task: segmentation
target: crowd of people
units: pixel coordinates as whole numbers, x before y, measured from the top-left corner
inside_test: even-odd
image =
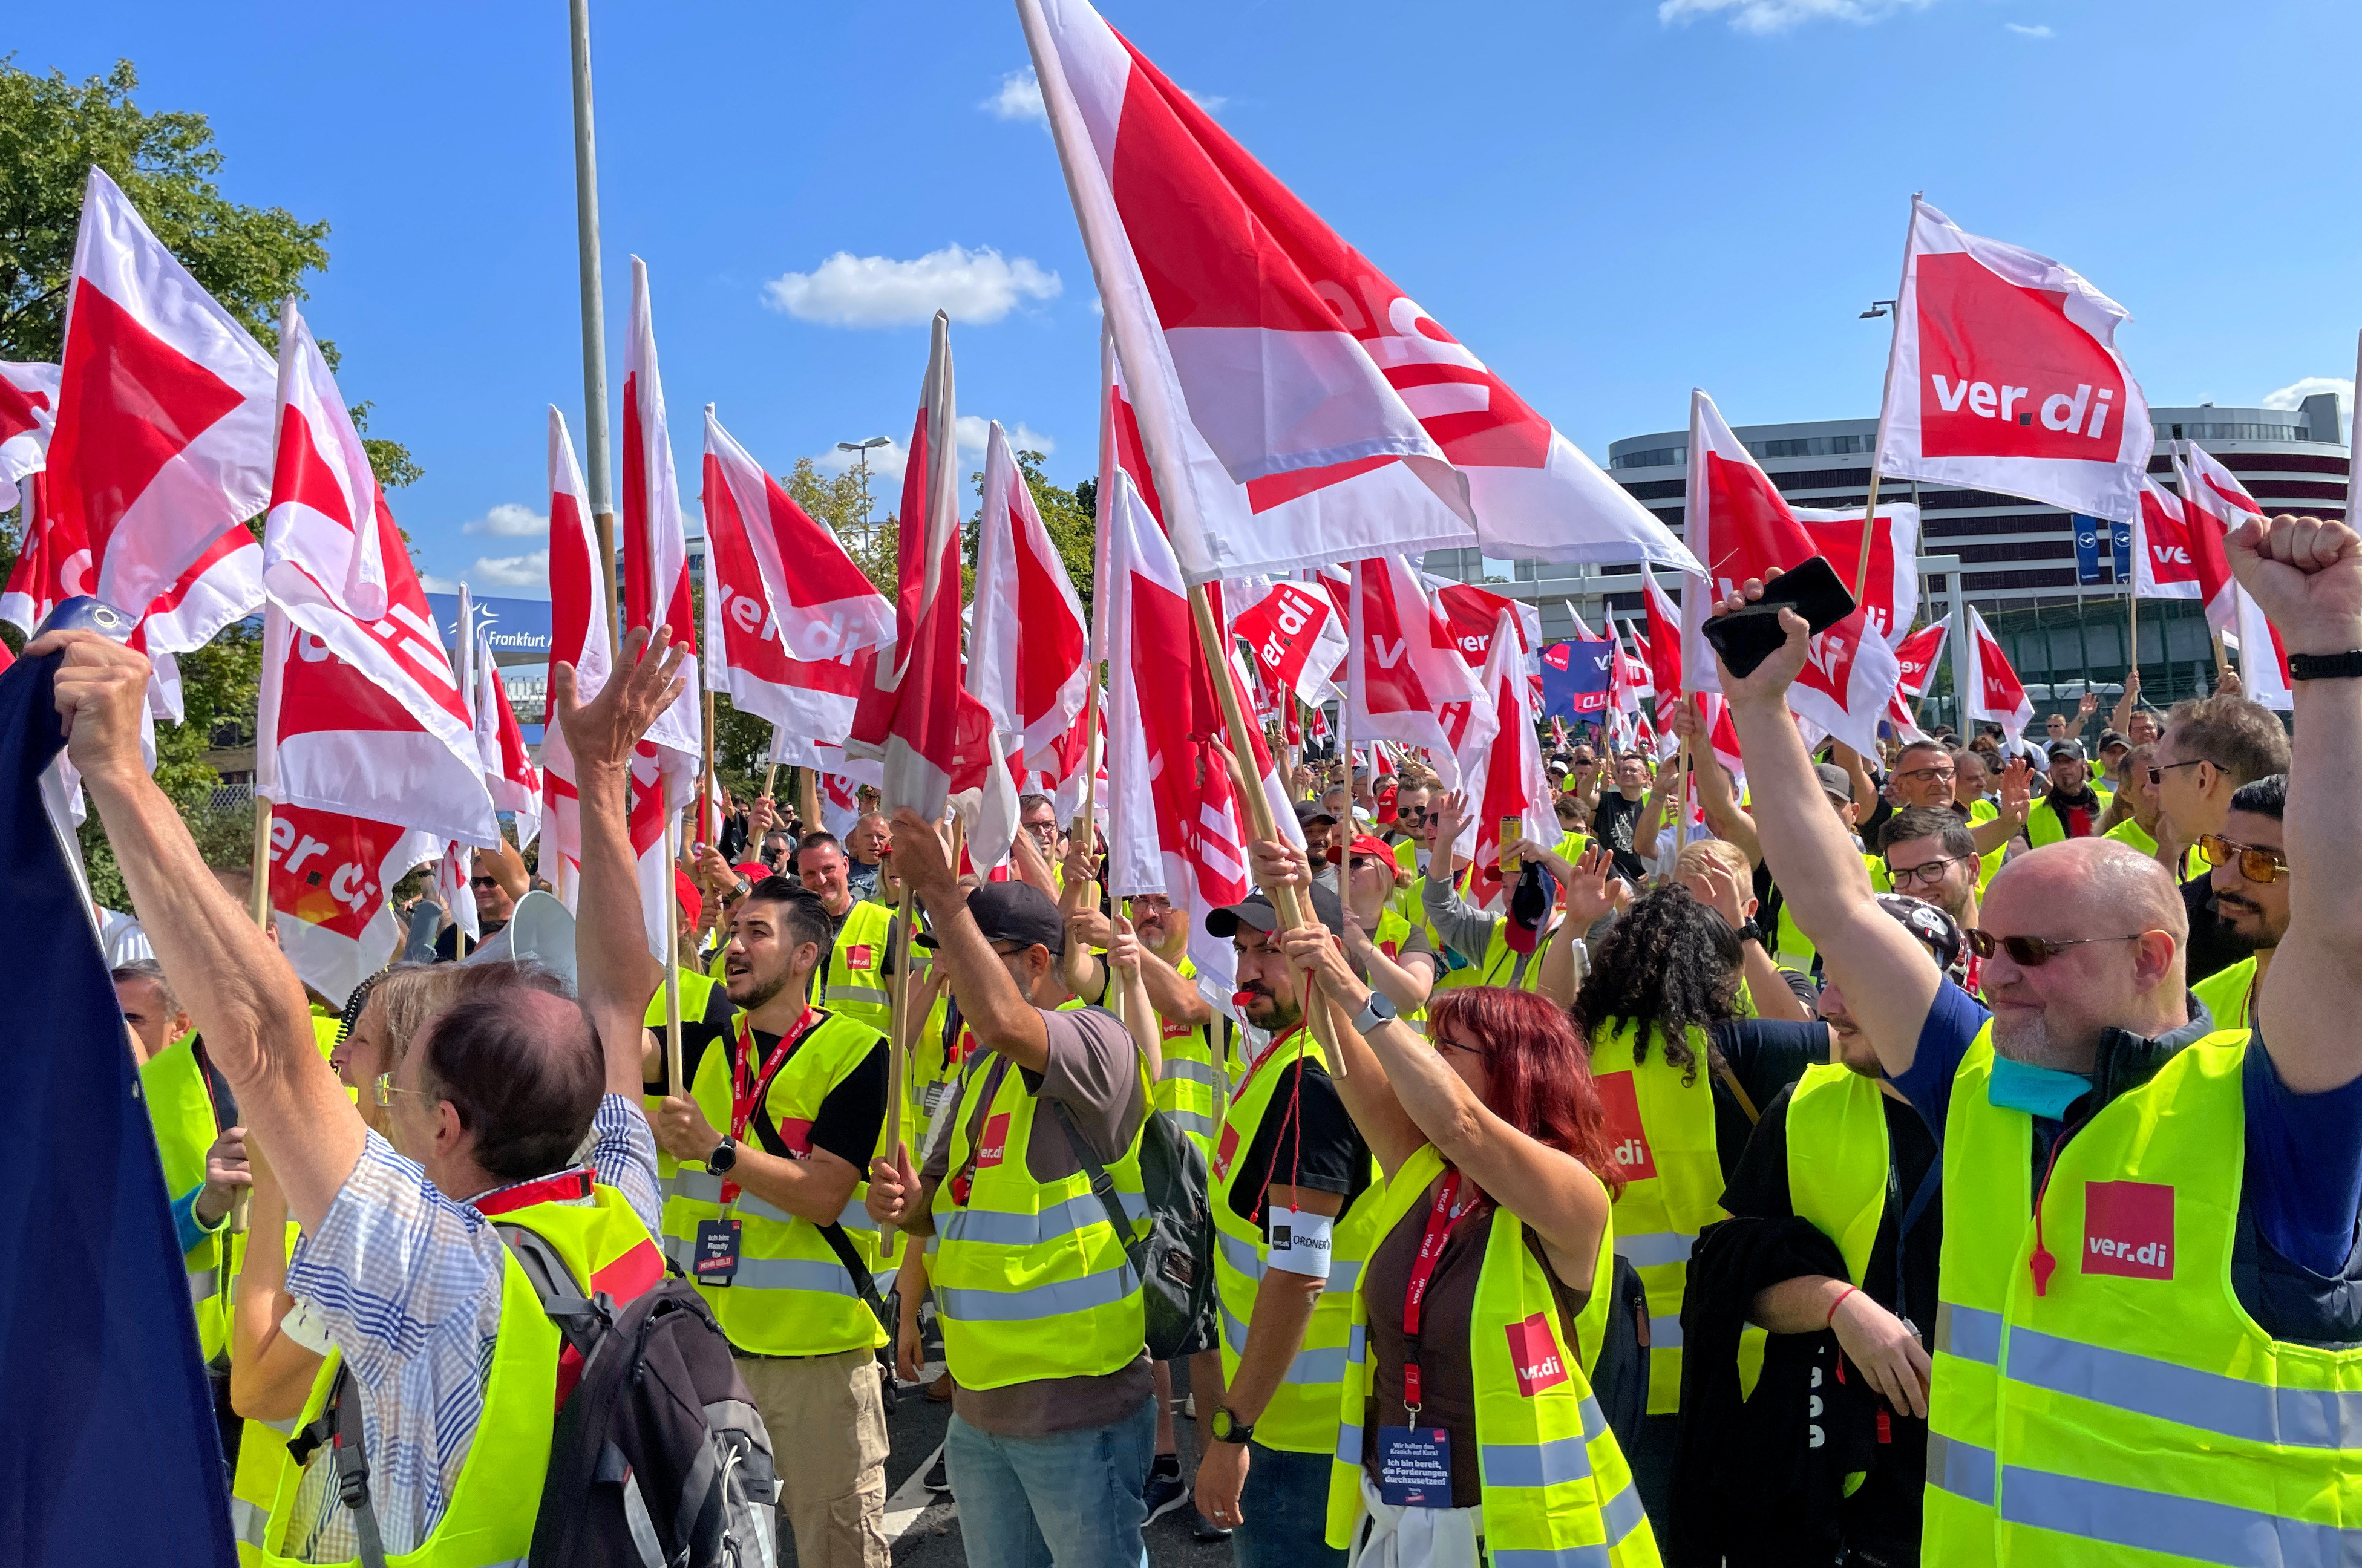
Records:
[[[681,1064],[668,1063],[662,967],[648,955],[625,800],[634,745],[678,692],[679,655],[633,633],[615,678],[586,703],[561,670],[550,701],[578,767],[582,850],[573,976],[424,944],[336,1006],[307,994],[249,914],[239,873],[210,870],[141,760],[142,656],[85,633],[47,636],[70,750],[122,867],[137,918],[105,929],[217,1394],[233,1522],[251,1562],[524,1562],[551,1431],[572,1375],[503,1232],[540,1235],[585,1295],[624,1305],[673,1275],[695,1282],[775,1445],[778,1522],[803,1564],[886,1565],[887,1403],[899,1385],[952,1408],[939,1471],[975,1568],[1136,1564],[1148,1520],[1178,1510],[1245,1568],[1573,1563],[2333,1562],[2356,1551],[2354,1388],[2362,1387],[2362,541],[2345,525],[2284,517],[2231,536],[2233,564],[2295,658],[2295,728],[2230,690],[2154,712],[2128,690],[2102,729],[2095,699],[2032,736],[1939,734],[1870,755],[1809,751],[1784,699],[1806,656],[1805,624],[1748,677],[1721,676],[1745,775],[1722,767],[1686,701],[1665,715],[1680,751],[1664,758],[1577,743],[1551,759],[1557,840],[1511,845],[1518,877],[1487,906],[1455,848],[1476,807],[1420,765],[1297,774],[1297,828],[1251,845],[1253,893],[1225,909],[1107,895],[1098,834],[1028,796],[1007,879],[965,877],[936,823],[867,810],[843,839],[751,798],[679,867]],[[1142,1148],[1161,1127],[1203,1161],[1215,1332],[1153,1361],[1137,1240],[1153,1203]],[[532,883],[522,856],[480,855],[469,893],[490,937]],[[1235,992],[1209,999],[1187,954],[1193,923],[1235,950]]]

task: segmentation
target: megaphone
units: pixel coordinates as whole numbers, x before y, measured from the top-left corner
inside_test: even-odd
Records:
[[[485,941],[461,962],[469,963],[513,959],[534,962],[561,977],[571,990],[577,980],[575,918],[559,900],[546,892],[533,889],[516,902],[510,922]]]

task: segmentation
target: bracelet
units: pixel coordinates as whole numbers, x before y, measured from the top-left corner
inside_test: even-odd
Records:
[[[1833,1326],[1835,1313],[1851,1295],[1859,1293],[1860,1287],[1857,1286],[1849,1286],[1832,1304],[1825,1321],[1825,1328]]]

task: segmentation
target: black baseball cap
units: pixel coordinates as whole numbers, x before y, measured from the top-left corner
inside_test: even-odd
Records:
[[[2081,762],[2088,760],[2081,743],[2069,739],[2050,743],[2047,748],[2048,759],[2054,763],[2061,760]]]
[[[1299,826],[1308,826],[1317,822],[1335,824],[1338,819],[1319,800],[1297,802],[1295,808]]]
[[[1012,881],[982,884],[969,894],[966,907],[988,942],[1044,946],[1053,956],[1063,953],[1065,925],[1056,904],[1043,892],[1027,882]],[[918,945],[932,949],[940,944],[932,934],[918,933],[912,939]]]
[[[1278,927],[1277,911],[1260,889],[1240,903],[1209,911],[1205,920],[1206,931],[1216,937],[1232,936],[1242,924],[1259,933],[1271,933]],[[1342,936],[1343,909],[1338,896],[1317,883],[1308,889],[1315,915],[1333,934]]]

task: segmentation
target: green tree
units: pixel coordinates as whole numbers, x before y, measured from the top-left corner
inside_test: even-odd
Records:
[[[898,592],[899,523],[891,513],[877,515],[874,491],[876,476],[871,477],[872,494],[865,496],[862,472],[855,468],[832,476],[822,473],[813,458],[800,458],[781,481],[782,487],[807,513],[833,530],[849,555],[883,595],[891,601]],[[865,512],[871,521],[865,526]]]
[[[1087,613],[1092,604],[1095,583],[1096,480],[1085,480],[1071,491],[1058,485],[1043,472],[1043,453],[1025,448],[1015,455],[1046,530]],[[978,528],[971,526],[967,546],[968,583],[971,592]],[[983,476],[980,471],[971,475],[971,482],[981,498]],[[980,525],[981,504],[970,523]]]

